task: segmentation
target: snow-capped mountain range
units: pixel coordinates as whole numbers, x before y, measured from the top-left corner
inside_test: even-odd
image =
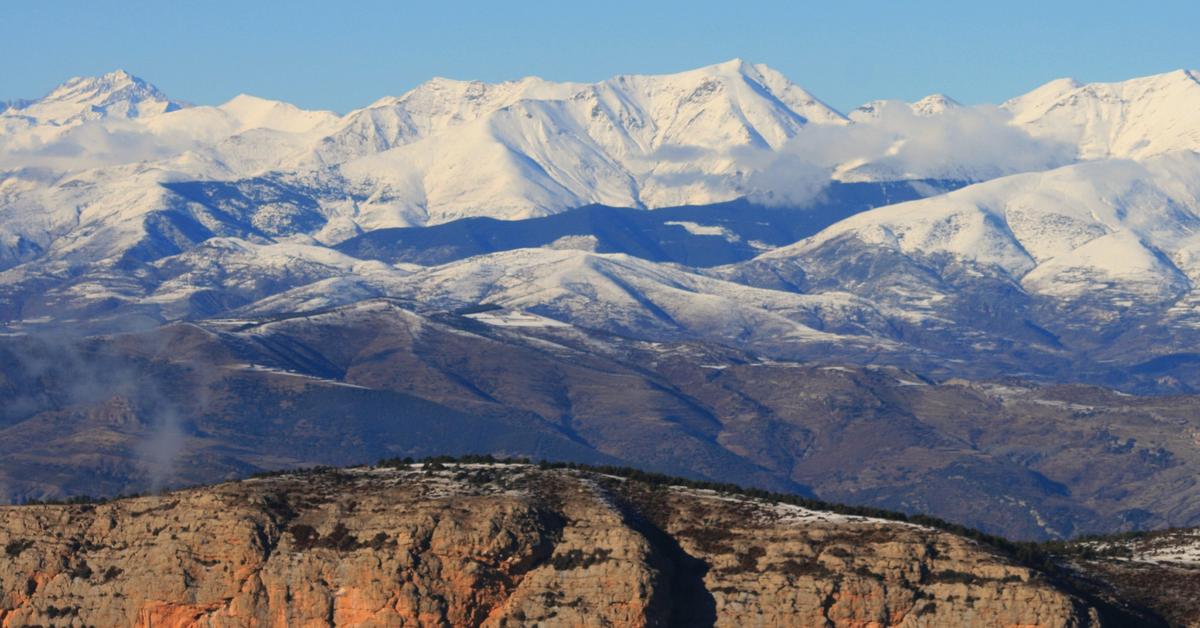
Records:
[[[592,84],[523,79],[498,84],[438,79],[343,115],[242,95],[216,107],[185,104],[126,72],[69,80],[40,100],[13,102],[0,112],[0,316],[12,330],[73,319],[100,331],[197,317],[281,315],[384,296],[446,311],[486,303],[548,320],[646,339],[696,339],[745,348],[778,359],[883,360],[939,372],[966,358],[984,373],[1100,374],[1112,360],[1148,362],[1182,352],[1200,331],[1194,305],[1200,302],[1200,80],[1195,72],[1181,71],[1105,85],[1056,80],[999,106],[965,105],[938,93],[914,103],[876,100],[844,115],[765,65],[734,61],[671,75],[618,77]],[[493,219],[523,222],[591,205],[671,212],[651,230],[593,211],[555,240],[511,251],[481,223],[463,230],[484,254],[430,267],[398,262],[379,247],[385,231]],[[779,212],[814,218],[785,238],[753,238],[754,225],[785,224]],[[719,246],[731,263],[703,268],[661,261],[717,258],[687,254]]]

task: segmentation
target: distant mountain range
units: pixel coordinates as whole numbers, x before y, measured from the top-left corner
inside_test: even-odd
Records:
[[[0,436],[15,444],[0,467],[0,498],[136,489],[160,466],[162,483],[197,482],[279,465],[360,462],[362,455],[482,450],[628,464],[949,516],[1001,532],[1044,537],[1163,524],[1200,525],[1200,515],[1145,487],[1190,474],[1199,421],[1190,414],[1200,382],[1200,79],[1189,70],[1090,86],[1060,79],[997,106],[963,104],[939,93],[913,103],[874,101],[844,115],[768,67],[738,60],[668,76],[619,76],[593,85],[527,79],[497,84],[439,79],[342,115],[242,95],[216,107],[179,102],[125,71],[68,81],[43,98],[0,106],[0,353],[8,357],[0,384]],[[864,451],[839,440],[867,416],[888,426],[896,448],[878,442],[880,465],[862,473]],[[286,409],[287,394],[249,380],[286,378],[308,401],[299,418],[249,410],[265,399]],[[296,419],[285,451],[267,442],[266,425]],[[83,373],[107,368],[149,385],[153,394]],[[170,379],[196,369],[206,374],[183,387],[198,406],[171,389]],[[163,437],[173,443],[166,467],[145,454]],[[782,382],[782,398],[754,388],[755,376]],[[471,352],[497,333],[506,339],[486,359]],[[1124,475],[1081,463],[1102,454]],[[837,368],[856,375],[842,388],[826,381]],[[626,405],[623,384],[648,392]],[[113,448],[103,455],[86,453],[98,438]],[[745,370],[716,397],[710,386]],[[1099,412],[1105,423],[1070,427]],[[994,424],[995,412],[1024,427]]]

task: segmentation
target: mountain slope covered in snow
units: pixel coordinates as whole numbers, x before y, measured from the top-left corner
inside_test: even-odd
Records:
[[[1050,82],[1029,93],[1008,101],[1001,106],[1013,114],[1013,123],[1037,135],[1063,140],[1077,146],[1081,159],[1141,158],[1178,150],[1195,150],[1200,147],[1200,121],[1195,113],[1200,107],[1200,73],[1188,70],[1178,71],[1113,83],[1081,84],[1071,79],[1062,79]]]
[[[269,237],[304,233],[332,243],[375,229],[437,224],[477,216],[517,219],[547,215],[590,204],[642,208],[718,203],[746,196],[770,204],[804,207],[835,179],[873,182],[917,178],[976,180],[1061,165],[1073,157],[1138,157],[1198,147],[1188,114],[1200,89],[1192,72],[1181,72],[1107,85],[1050,84],[993,110],[966,107],[938,93],[909,106],[879,100],[846,117],[768,67],[735,60],[677,74],[654,76],[624,75],[594,84],[554,83],[532,77],[498,84],[438,79],[341,116],[241,94],[220,106],[190,106],[170,99],[154,86],[124,72],[70,80],[45,97],[0,111],[0,263],[10,265],[42,256],[91,260],[111,258],[146,245],[163,210],[202,226],[206,234],[245,236],[260,226],[243,215],[225,216],[197,209],[196,200],[161,189],[175,183],[222,181],[248,191],[248,196],[271,197],[273,185],[306,198],[308,217],[293,224],[287,207],[280,228],[260,230]],[[195,245],[196,238],[176,234],[164,252]]]
[[[911,104],[878,100],[845,117],[766,66],[734,61],[671,75],[621,76],[591,84],[524,79],[497,84],[439,79],[341,116],[243,95],[219,106],[184,106],[127,72],[69,81],[45,98],[5,110],[0,156],[16,166],[0,172],[0,309],[10,322],[75,317],[103,330],[236,311],[275,314],[383,296],[462,307],[477,302],[524,308],[559,321],[644,337],[693,338],[760,350],[779,358],[865,360],[870,345],[881,359],[919,368],[975,354],[984,374],[1037,364],[1034,375],[1058,377],[1072,360],[1163,359],[1187,343],[1198,324],[1191,305],[1198,302],[1196,152],[1189,125],[1196,76],[1186,71],[1097,86],[1058,81],[995,108],[966,106],[938,93]],[[77,156],[56,163],[41,147],[76,148]],[[957,180],[912,180],[921,174],[951,173]],[[513,294],[509,280],[539,288]]]
[[[0,111],[0,408],[0,477],[26,496],[60,494],[63,487],[131,488],[139,474],[141,440],[165,439],[192,453],[173,478],[195,480],[288,464],[346,462],[361,454],[433,453],[453,442],[498,452],[644,463],[662,469],[946,516],[1032,537],[1200,521],[1191,500],[1200,353],[1200,85],[1191,71],[1089,86],[1060,80],[998,106],[968,105],[936,93],[917,102],[875,101],[844,116],[770,68],[737,60],[674,75],[621,75],[598,83],[557,83],[531,77],[497,84],[439,79],[342,115],[241,94],[218,106],[182,104],[125,72],[69,81],[41,100],[15,102]],[[54,474],[45,487],[28,483],[26,469]]]

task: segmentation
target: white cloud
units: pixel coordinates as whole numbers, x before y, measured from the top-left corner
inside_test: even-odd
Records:
[[[778,151],[747,150],[736,156],[752,168],[747,180],[751,198],[767,204],[800,206],[816,197],[835,173],[847,179],[898,179],[931,178],[982,180],[1022,172],[1048,169],[1070,163],[1075,158],[1075,146],[1032,137],[1022,129],[1009,125],[1009,114],[999,108],[988,106],[954,108],[933,116],[918,115],[902,102],[883,103],[879,118],[846,126],[808,125]]]
[[[37,167],[61,170],[74,170],[170,158],[199,145],[197,141],[182,134],[155,134],[135,122],[110,120],[85,123],[65,129],[40,129],[29,132],[0,135],[0,168],[24,168]]]

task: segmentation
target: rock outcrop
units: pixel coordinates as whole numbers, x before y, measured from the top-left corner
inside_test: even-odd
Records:
[[[1042,573],[1020,565],[987,546],[947,532],[905,523],[836,514],[691,488],[659,485],[592,473],[521,465],[452,465],[445,468],[360,468],[286,474],[97,504],[11,506],[0,509],[0,626],[515,626],[519,625],[928,626],[1093,626],[1107,623],[1102,611]]]

